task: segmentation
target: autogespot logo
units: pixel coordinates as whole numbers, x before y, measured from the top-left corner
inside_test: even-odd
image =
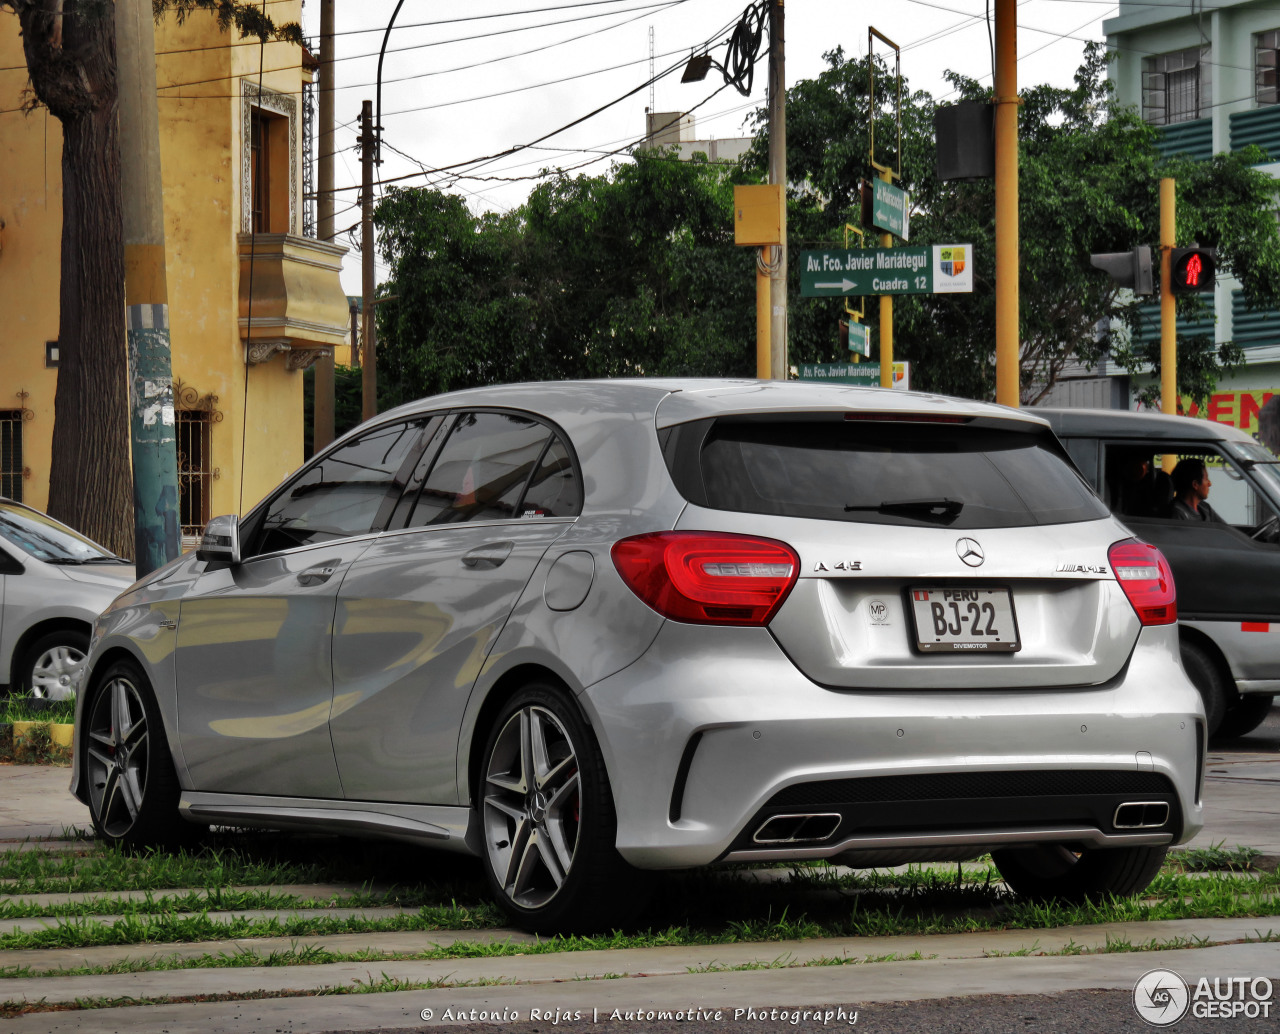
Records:
[[[956,552],[960,559],[967,565],[971,567],[981,566],[985,558],[981,545],[974,539],[966,537],[958,540],[956,544]]]
[[[1157,969],[1147,973],[1138,980],[1134,988],[1134,1007],[1140,1018],[1153,1026],[1164,1027],[1177,1023],[1187,1012],[1190,1002],[1190,990],[1185,981],[1176,973],[1169,970]]]

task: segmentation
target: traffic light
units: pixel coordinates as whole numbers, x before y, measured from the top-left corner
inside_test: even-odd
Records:
[[[1136,295],[1152,294],[1154,290],[1153,279],[1151,249],[1147,246],[1138,246],[1128,252],[1092,254],[1090,257],[1091,265],[1106,272],[1117,283],[1121,286],[1130,288]]]
[[[1212,248],[1189,247],[1171,249],[1171,285],[1174,293],[1188,293],[1213,290],[1215,283],[1215,261],[1216,249]]]

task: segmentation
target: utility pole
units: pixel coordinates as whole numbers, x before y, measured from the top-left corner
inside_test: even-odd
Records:
[[[362,367],[362,420],[368,420],[377,414],[376,354],[375,293],[375,246],[373,226],[373,189],[376,142],[372,112],[372,101],[367,100],[363,102],[361,117],[362,185],[361,251],[362,255],[362,317],[361,330],[363,346]]]
[[[1161,179],[1159,185],[1160,217],[1160,275],[1161,351],[1161,411],[1167,414],[1177,414],[1176,304],[1172,284],[1172,250],[1176,245],[1176,180],[1167,177]],[[1174,454],[1164,454],[1161,464],[1166,473],[1171,473],[1178,459]]]
[[[140,578],[179,556],[181,546],[174,408],[167,292],[164,225],[155,68],[154,25],[150,0],[117,0],[114,6],[116,21],[127,337],[129,355],[135,533],[135,567]]]
[[[321,0],[321,29],[318,108],[319,134],[317,233],[320,240],[331,243],[334,235],[334,34],[335,0]],[[333,441],[335,429],[335,360],[331,353],[320,358],[315,365],[313,430],[312,443],[313,452],[317,452]]]
[[[1020,402],[1018,135],[1017,52],[1016,0],[995,0],[995,39],[996,53],[994,138],[995,156],[996,402],[1017,408]]]
[[[779,185],[781,242],[777,250],[777,260],[770,272],[771,319],[770,350],[770,372],[773,379],[786,380],[789,372],[787,340],[787,232],[786,193],[785,53],[783,0],[770,0],[769,15],[770,48],[769,55],[769,183]]]

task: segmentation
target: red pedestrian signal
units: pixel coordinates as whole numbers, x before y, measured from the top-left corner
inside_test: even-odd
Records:
[[[1174,293],[1187,293],[1213,290],[1215,282],[1215,248],[1174,248],[1171,252],[1171,286]]]

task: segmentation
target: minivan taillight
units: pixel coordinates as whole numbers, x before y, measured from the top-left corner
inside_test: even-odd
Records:
[[[1111,567],[1120,585],[1144,626],[1176,623],[1177,617],[1175,585],[1170,567],[1161,552],[1153,545],[1132,538],[1113,543],[1108,552]]]
[[[625,584],[646,604],[665,617],[688,623],[752,626],[766,625],[796,583],[799,572],[799,557],[789,545],[776,540],[729,533],[669,531],[635,536],[615,542],[610,555]]]

